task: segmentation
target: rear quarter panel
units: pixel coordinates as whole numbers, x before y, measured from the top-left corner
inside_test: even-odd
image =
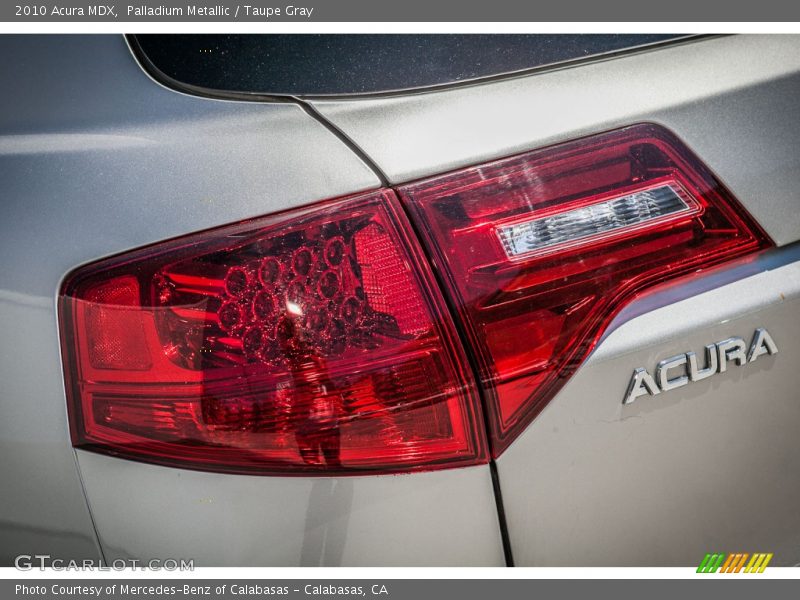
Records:
[[[0,448],[4,457],[0,464],[0,560],[9,565],[17,553],[50,554],[55,557],[154,558],[194,559],[197,566],[389,564],[503,564],[502,548],[489,466],[412,476],[380,476],[337,479],[256,477],[193,472],[142,464],[73,450],[69,438],[55,306],[60,283],[69,271],[86,262],[175,236],[379,186],[379,180],[345,144],[295,104],[230,102],[193,97],[163,88],[142,72],[121,36],[0,36],[0,49],[5,58],[0,115],[0,220],[4,223],[0,240],[0,325],[2,332]]]
[[[672,130],[718,175],[780,248],[738,267],[686,279],[628,306],[585,364],[525,432],[496,460],[511,548],[517,565],[697,565],[706,552],[775,552],[775,565],[800,562],[800,454],[797,439],[800,417],[798,355],[798,253],[792,244],[800,239],[800,41],[797,36],[738,36],[700,40],[520,78],[411,96],[348,100],[316,100],[314,106],[367,152],[393,183],[406,181],[637,122],[655,122]],[[654,368],[656,361],[734,336],[750,339],[756,327],[766,327],[775,337],[780,353],[700,382],[625,406],[621,405],[633,368]]]

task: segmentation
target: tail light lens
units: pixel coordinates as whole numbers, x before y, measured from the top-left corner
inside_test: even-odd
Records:
[[[400,189],[456,307],[477,359],[492,436],[493,453],[497,456],[548,402],[584,360],[619,309],[636,294],[675,277],[695,272],[770,245],[769,240],[727,191],[676,138],[654,125],[639,125],[419,182]]]
[[[165,243],[81,268],[65,281],[61,301],[73,435],[75,445],[148,461],[215,470],[282,473],[409,470],[486,462],[487,454],[477,390],[443,302],[393,192],[385,191],[246,222]]]
[[[549,401],[585,359],[622,305],[647,289],[770,246],[770,240],[699,160],[672,135],[655,125],[638,125],[400,187],[400,198],[385,190],[228,226],[160,244],[80,268],[64,281],[60,304],[73,441],[76,446],[147,461],[210,470],[267,473],[393,472],[479,464],[489,460],[478,388],[482,389],[494,456],[499,455]],[[400,203],[406,204],[468,340],[481,381],[476,384],[444,301]]]

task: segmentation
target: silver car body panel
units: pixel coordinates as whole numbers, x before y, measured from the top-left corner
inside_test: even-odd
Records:
[[[791,246],[776,265],[762,259],[758,273],[646,313],[623,324],[610,334],[540,415],[497,461],[511,543],[517,564],[544,566],[684,566],[712,551],[773,551],[776,565],[792,566],[800,562],[800,454],[797,450],[800,415],[798,361],[800,347],[800,248]],[[659,360],[691,350],[701,354],[705,345],[737,335],[749,341],[758,326],[768,329],[780,352],[656,396],[641,396],[628,406],[622,403],[632,371],[643,364],[651,370]]]
[[[504,560],[489,466],[400,475],[337,477],[267,477],[206,473],[149,465],[78,451],[93,513],[107,559],[139,557],[165,558],[188,555],[200,565],[229,566],[481,566],[503,566]]]
[[[0,214],[7,225],[0,240],[0,324],[2,332],[0,448],[5,452],[0,477],[15,484],[0,493],[0,561],[23,548],[64,556],[195,558],[198,565],[497,565],[505,563],[489,465],[409,475],[328,478],[225,475],[154,466],[70,449],[54,299],[64,275],[80,264],[159,240],[380,185],[379,172],[398,183],[634,122],[653,121],[671,128],[717,173],[780,246],[800,240],[800,100],[800,38],[789,36],[712,38],[524,77],[397,97],[312,101],[313,107],[342,132],[337,136],[297,104],[232,102],[190,96],[164,88],[145,75],[119,36],[2,37],[5,89],[0,105]],[[592,356],[548,407],[496,462],[511,547],[517,565],[686,564],[708,551],[769,551],[781,565],[798,560],[798,430],[800,258],[791,246],[732,269],[683,281],[626,307]],[[633,368],[734,335],[748,337],[756,327],[768,327],[781,351],[751,365],[623,407],[622,398]],[[358,146],[378,168],[373,172],[348,145]]]
[[[312,104],[372,158],[392,183],[400,183],[641,121],[657,122],[671,129],[714,170],[779,245],[800,239],[800,211],[796,210],[800,186],[800,102],[796,99],[800,83],[800,36],[732,36],[671,45],[639,54],[507,80],[414,95],[357,100],[317,100]]]
[[[775,551],[778,565],[800,563],[800,459],[797,442],[800,420],[798,356],[800,352],[799,254],[793,250],[779,256],[792,263],[773,269],[775,259],[764,259],[682,282],[631,304],[621,312],[594,353],[543,412],[496,462],[511,548],[516,565],[686,565],[713,551]],[[779,246],[800,240],[800,36],[735,36],[672,45],[662,49],[506,81],[400,97],[313,101],[315,107],[375,161],[390,182],[403,182],[636,122],[656,122],[673,130],[719,176]],[[644,365],[652,369],[659,360],[737,335],[749,340],[757,326],[773,331],[781,353],[753,364],[623,407],[622,401],[633,370]]]
[[[378,186],[378,179],[350,149],[297,105],[230,102],[193,97],[165,89],[144,75],[121,36],[0,36],[7,81],[0,103],[0,216],[5,225],[0,241],[0,326],[4,334],[0,378],[3,382],[0,479],[8,483],[0,496],[0,531],[5,565],[17,554],[49,553],[61,557],[98,556],[96,538],[80,485],[79,467],[105,558],[170,556],[196,559],[196,565],[394,564],[422,560],[429,564],[504,564],[489,466],[415,476],[354,477],[341,480],[287,479],[188,472],[79,453],[77,464],[69,439],[55,306],[60,282],[71,269],[85,262],[186,233]],[[434,536],[436,524],[448,523],[448,536]],[[323,502],[329,485],[337,505]]]

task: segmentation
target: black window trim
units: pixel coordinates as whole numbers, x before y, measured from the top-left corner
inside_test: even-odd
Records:
[[[161,71],[150,59],[143,49],[136,34],[125,34],[125,39],[134,57],[144,71],[155,81],[168,88],[191,95],[214,99],[256,102],[289,103],[301,100],[369,99],[415,95],[478,85],[491,82],[515,79],[541,73],[573,68],[588,64],[661,49],[665,47],[687,44],[726,36],[731,34],[689,34],[673,38],[591,55],[488,76],[484,76],[440,84],[402,89],[361,93],[313,94],[291,94],[237,91],[208,88],[179,81]]]

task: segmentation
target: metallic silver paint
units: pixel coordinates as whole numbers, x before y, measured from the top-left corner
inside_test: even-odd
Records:
[[[16,292],[8,288],[12,282],[4,274],[0,291],[0,330],[3,334],[0,350],[0,380],[3,384],[0,399],[0,478],[3,483],[0,493],[0,566],[10,566],[16,555],[42,553],[80,558],[97,558],[100,554],[69,441],[53,302],[52,298]],[[19,254],[4,252],[0,269],[8,269],[2,264],[15,259]],[[5,214],[4,203],[0,201],[0,213]],[[0,190],[5,186],[0,176]]]
[[[800,262],[771,267],[770,259],[759,259],[682,282],[623,309],[590,359],[540,415],[497,461],[511,545],[517,565],[689,565],[713,548],[771,548],[779,564],[797,564],[800,496],[800,455],[796,452],[800,415],[797,362],[764,355],[751,369],[736,369],[656,397],[642,397],[632,404],[620,404],[626,374],[641,364],[653,364],[661,356],[763,325],[779,333],[783,353],[800,354]],[[314,101],[314,106],[365,151],[393,182],[403,182],[636,122],[650,121],[665,125],[685,141],[723,181],[780,247],[800,240],[800,36],[735,36],[689,43],[617,59],[502,82],[395,98]],[[796,247],[786,250],[798,261]]]
[[[412,477],[353,477],[345,480],[251,478],[159,468],[81,452],[76,456],[70,445],[54,302],[62,277],[77,265],[159,240],[380,185],[378,179],[346,145],[296,105],[227,102],[193,97],[168,90],[150,80],[135,62],[121,36],[0,36],[0,51],[4,58],[0,104],[0,220],[3,224],[0,269],[0,379],[4,384],[0,402],[0,481],[0,563],[9,564],[18,553],[47,553],[61,557],[98,557],[100,552],[79,477],[81,473],[106,557],[125,556],[144,558],[163,551],[198,558],[197,564],[276,564],[429,561],[451,563],[502,565],[503,555],[488,466]]]
[[[712,168],[780,246],[800,239],[800,152],[800,103],[796,97],[800,84],[800,35],[751,36],[747,35],[711,39],[676,45],[639,54],[531,76],[437,92],[387,98],[313,101],[314,106],[374,159],[392,182],[403,182],[641,121],[657,122],[673,130]]]
[[[756,263],[762,270],[745,278],[642,314],[615,329],[542,413],[497,461],[512,546],[517,565],[636,565],[689,566],[712,548],[766,548],[775,553],[775,565],[793,565],[800,559],[800,510],[800,453],[796,452],[800,418],[797,360],[785,360],[800,354],[800,264],[793,249],[784,251],[796,261],[773,267],[767,258]],[[633,404],[621,404],[625,374],[639,364],[653,364],[661,354],[702,346],[710,339],[723,338],[733,332],[747,333],[762,325],[775,334],[782,356],[761,356],[756,362],[655,397],[641,396]]]
[[[488,466],[399,475],[333,478],[317,477],[267,477],[206,473],[161,467],[78,451],[91,504],[107,559],[134,557],[193,557],[197,566],[503,566],[504,560]]]
[[[75,462],[77,458],[106,557],[194,556],[200,564],[502,564],[503,556],[488,467],[399,476],[329,479],[232,476],[165,468],[70,450],[53,301],[62,276],[79,264],[157,240],[378,185],[378,178],[335,136],[292,104],[250,104],[194,98],[164,89],[142,74],[119,36],[0,37],[5,63],[0,111],[0,216],[5,224],[0,242],[0,329],[6,337],[0,346],[2,478],[5,486],[0,499],[0,562],[21,549],[70,556],[97,556],[99,550]],[[624,377],[636,364],[653,364],[659,356],[763,325],[776,332],[785,358],[800,353],[800,253],[789,247],[777,265],[764,259],[685,282],[624,308],[588,362],[497,463],[516,564],[690,564],[711,548],[769,548],[778,564],[797,564],[800,527],[797,438],[800,416],[796,362],[763,355],[751,370],[736,369],[661,396],[620,405]],[[800,239],[800,101],[800,40],[794,36],[745,36],[709,40],[528,77],[406,97],[313,103],[372,157],[395,183],[642,120],[657,121],[674,130],[712,167],[780,246]]]

